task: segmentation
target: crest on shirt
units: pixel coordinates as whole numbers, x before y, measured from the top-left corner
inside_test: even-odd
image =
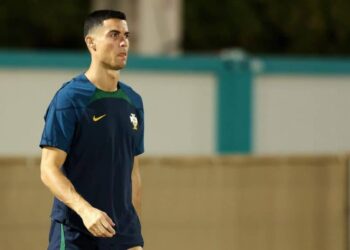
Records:
[[[133,126],[133,129],[136,130],[138,129],[138,120],[134,113],[131,113],[130,116],[130,120]]]

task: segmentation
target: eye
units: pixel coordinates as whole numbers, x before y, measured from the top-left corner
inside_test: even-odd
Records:
[[[116,39],[119,37],[119,33],[117,32],[111,32],[110,35],[111,38]]]
[[[130,34],[129,33],[125,33],[125,38],[129,38]]]

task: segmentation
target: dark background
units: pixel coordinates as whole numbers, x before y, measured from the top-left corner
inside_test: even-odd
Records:
[[[182,45],[184,52],[195,53],[214,53],[226,48],[241,48],[251,53],[285,54],[322,55],[350,55],[350,1],[346,0],[225,0],[218,1],[206,0],[191,0],[183,2],[183,38]],[[0,0],[0,48],[49,49],[85,49],[82,37],[82,27],[84,18],[90,11],[90,1],[82,0],[62,0],[58,1],[36,0],[24,0],[20,1],[6,0]]]

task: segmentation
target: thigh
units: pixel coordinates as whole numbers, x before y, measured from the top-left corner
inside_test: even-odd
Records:
[[[112,244],[108,245],[104,244],[100,244],[98,249],[101,250],[143,250],[143,247],[139,246],[125,244],[119,245],[121,244]]]
[[[62,224],[56,221],[52,221],[50,232],[49,241],[49,245],[48,250],[97,250],[96,243],[93,237],[84,234],[79,231]]]
[[[52,221],[51,224],[49,236],[49,241],[48,250],[59,250],[61,247],[61,237],[60,224],[55,221]]]

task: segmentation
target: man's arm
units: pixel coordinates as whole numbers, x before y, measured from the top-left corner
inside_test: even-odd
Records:
[[[115,230],[113,228],[115,225],[107,214],[93,207],[81,196],[77,192],[72,184],[65,175],[61,172],[61,168],[67,156],[66,152],[56,148],[46,147],[42,149],[41,166],[41,179],[43,182],[59,200],[75,211],[82,219],[86,228],[96,237],[111,237],[115,234]]]
[[[132,174],[132,201],[135,208],[137,212],[139,217],[141,216],[141,177],[139,163],[139,159],[140,158],[136,157],[134,158],[134,162]]]

